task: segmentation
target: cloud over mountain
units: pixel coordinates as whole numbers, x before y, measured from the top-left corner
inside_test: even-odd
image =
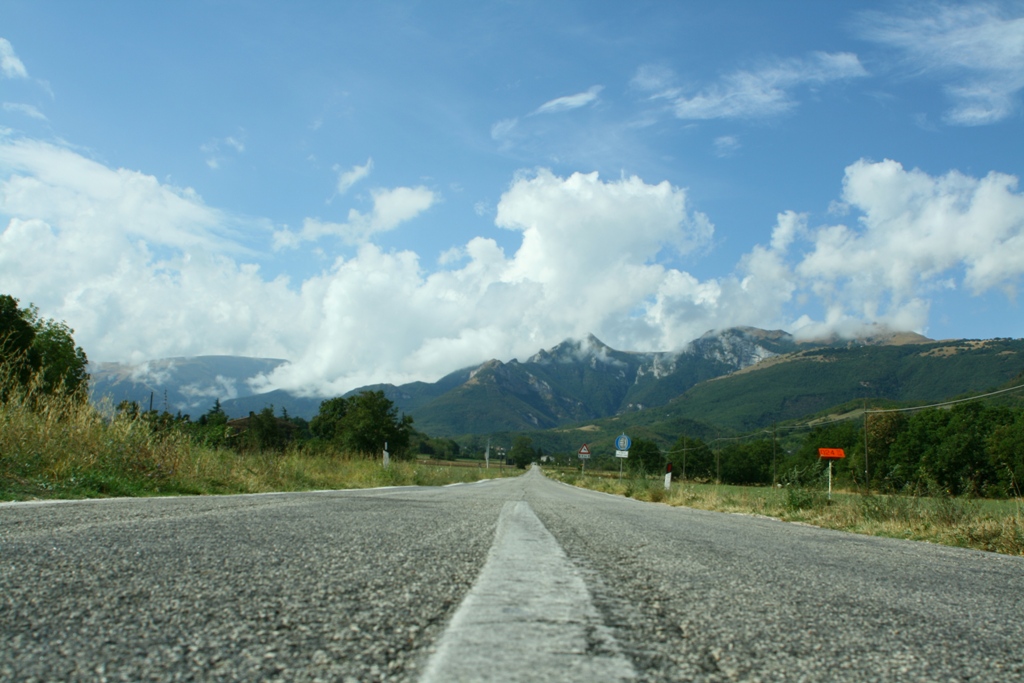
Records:
[[[266,378],[264,386],[336,393],[371,382],[429,379],[488,358],[513,358],[566,338],[594,333],[620,349],[659,350],[678,348],[710,329],[742,325],[792,329],[852,331],[875,322],[922,331],[927,327],[930,296],[942,288],[963,287],[976,294],[995,288],[1012,292],[1024,269],[1024,202],[1015,177],[993,172],[979,179],[955,171],[937,177],[890,161],[856,161],[845,170],[840,198],[852,221],[811,227],[803,214],[784,210],[761,244],[752,244],[731,272],[702,280],[678,265],[714,247],[712,218],[692,209],[687,191],[665,182],[651,184],[633,175],[605,181],[596,173],[560,176],[544,168],[517,174],[497,205],[496,228],[518,235],[518,246],[507,252],[493,235],[472,237],[431,271],[415,251],[385,249],[372,242],[378,231],[415,217],[433,201],[432,194],[411,189],[374,194],[375,210],[349,222],[366,221],[357,251],[302,281],[264,275],[261,264],[271,252],[273,232],[265,221],[246,219],[208,206],[191,190],[172,187],[140,172],[109,168],[68,148],[22,139],[4,139],[0,145],[0,211],[10,217],[0,237],[0,289],[37,304],[46,315],[68,320],[82,346],[122,360],[219,353],[292,359]],[[241,247],[237,235],[262,230],[264,248]]]

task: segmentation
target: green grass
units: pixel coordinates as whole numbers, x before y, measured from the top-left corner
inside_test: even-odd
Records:
[[[956,497],[934,498],[898,495],[864,494],[853,492],[834,492],[830,501],[826,491],[814,488],[792,488],[750,487],[674,482],[668,492],[664,489],[662,477],[625,477],[621,479],[596,475],[581,476],[578,471],[548,471],[549,476],[574,485],[648,501],[715,511],[768,516],[785,521],[805,523],[827,528],[871,535],[917,540],[1015,555],[1024,555],[1024,500],[987,500]]]
[[[144,419],[113,415],[113,411],[98,410],[80,397],[44,394],[37,383],[24,387],[8,380],[0,365],[0,370],[0,463],[0,500],[241,493],[377,487],[392,485],[436,485],[518,474],[518,470],[393,461],[386,469],[379,460],[340,451],[310,451],[294,445],[283,452],[238,452],[201,446],[178,430],[156,433]]]

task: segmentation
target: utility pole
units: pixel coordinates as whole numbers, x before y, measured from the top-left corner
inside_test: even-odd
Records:
[[[866,490],[869,494],[870,492],[869,461],[868,460],[868,412],[865,398],[864,405],[864,438],[865,452],[864,456],[865,462],[865,484]]]
[[[719,443],[716,449],[716,485],[721,483],[720,472],[720,445]],[[716,445],[719,440],[718,432],[716,432]]]
[[[773,419],[773,431],[772,429],[773,438],[773,488],[777,487],[777,477],[776,454],[776,423]]]
[[[685,433],[682,438],[683,439],[682,458],[683,456],[682,469],[682,481],[686,482],[686,450],[687,450]]]

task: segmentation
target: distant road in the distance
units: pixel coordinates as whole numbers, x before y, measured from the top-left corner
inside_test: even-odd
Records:
[[[535,469],[521,477],[459,486],[262,495],[0,504],[0,681],[198,680],[394,681],[677,681],[1024,681],[1024,558],[841,533],[754,517],[706,512],[617,498],[552,482]]]

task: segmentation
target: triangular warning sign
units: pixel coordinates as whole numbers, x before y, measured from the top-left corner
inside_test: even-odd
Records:
[[[578,454],[581,455],[591,455],[590,450],[588,446],[588,444],[585,444],[579,449]]]

